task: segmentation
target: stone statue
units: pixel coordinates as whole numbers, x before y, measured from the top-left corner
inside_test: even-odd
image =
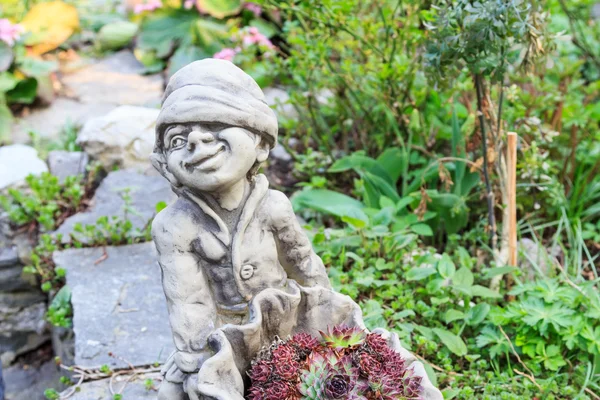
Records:
[[[262,91],[253,79],[229,61],[206,59],[188,65],[173,75],[166,89],[156,127],[156,141],[151,160],[156,169],[170,182],[179,199],[159,213],[153,222],[152,233],[158,251],[163,283],[176,350],[163,367],[164,378],[158,396],[160,400],[214,399],[221,400],[242,400],[247,379],[245,372],[258,351],[274,339],[302,331],[315,335],[333,325],[364,326],[359,306],[348,297],[332,290],[324,266],[295,217],[290,201],[283,193],[269,189],[266,176],[256,173],[277,141],[278,128],[276,116],[265,102]],[[425,399],[442,399],[440,392],[432,386],[419,362],[414,362],[415,371],[424,377]],[[412,363],[416,358],[401,347],[396,335],[385,332],[391,343]]]

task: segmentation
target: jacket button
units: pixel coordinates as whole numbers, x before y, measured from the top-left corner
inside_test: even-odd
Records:
[[[245,265],[241,268],[240,275],[242,279],[247,280],[251,278],[253,276],[254,272],[254,268],[252,265],[248,264],[246,265]]]

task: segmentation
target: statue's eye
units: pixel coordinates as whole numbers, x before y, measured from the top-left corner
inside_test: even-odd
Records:
[[[186,145],[187,141],[184,136],[176,136],[172,138],[170,142],[170,148],[173,149],[179,148],[185,145]]]

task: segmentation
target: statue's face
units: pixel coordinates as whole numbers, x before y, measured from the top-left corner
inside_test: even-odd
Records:
[[[166,128],[163,138],[163,144],[169,172],[177,179],[180,184],[194,191],[203,192],[217,192],[230,186],[244,179],[256,160],[263,161],[259,137],[253,133],[243,128],[211,123],[195,123],[193,124],[173,124]]]

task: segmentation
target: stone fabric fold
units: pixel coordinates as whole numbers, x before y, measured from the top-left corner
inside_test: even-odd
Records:
[[[269,346],[276,337],[284,339],[298,332],[305,332],[319,338],[319,331],[324,331],[329,327],[342,324],[365,329],[361,311],[358,305],[349,297],[321,287],[303,287],[290,279],[286,288],[282,289],[268,288],[257,295],[250,304],[250,314],[248,322],[241,325],[227,324],[216,330],[209,338],[208,343],[214,355],[204,362],[197,375],[190,377],[185,385],[191,400],[244,400],[244,386],[249,386],[249,380],[246,374],[252,360],[264,346]],[[425,400],[440,400],[444,398],[428,379],[422,364],[409,352],[401,346],[397,335],[382,329],[376,331],[387,338],[390,345],[401,354],[418,375],[423,376],[424,391],[421,397]]]

